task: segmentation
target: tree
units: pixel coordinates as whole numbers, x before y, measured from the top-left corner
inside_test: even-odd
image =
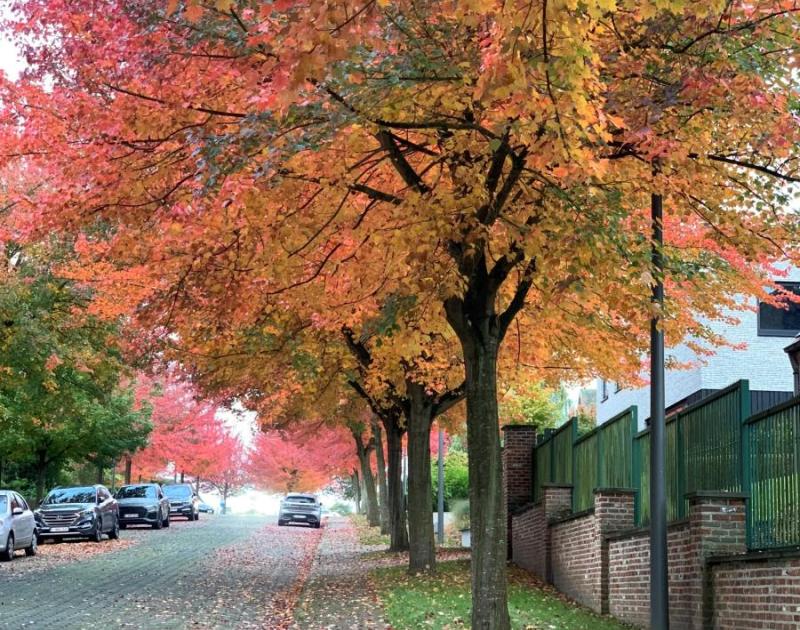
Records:
[[[668,280],[664,325],[675,343],[688,334],[705,343],[717,342],[701,318],[720,316],[741,293],[765,296],[765,264],[784,255],[798,228],[782,183],[797,181],[794,58],[798,8],[786,0],[716,1],[688,6],[681,0],[531,2],[373,2],[356,11],[344,0],[315,4],[242,2],[206,5],[108,0],[78,8],[66,2],[20,1],[16,32],[28,37],[30,69],[18,85],[6,86],[12,154],[52,175],[58,185],[18,199],[23,225],[44,229],[95,225],[98,217],[115,223],[109,239],[86,238],[84,278],[102,278],[109,296],[96,306],[108,314],[142,308],[166,329],[198,305],[231,303],[230,295],[259,297],[219,309],[239,321],[258,322],[276,301],[339,323],[348,310],[352,328],[374,314],[390,295],[413,296],[437,331],[445,318],[458,340],[464,361],[473,535],[472,626],[507,629],[503,506],[497,400],[497,365],[505,351],[536,368],[592,369],[611,377],[635,373],[646,341],[651,271],[647,205],[652,192],[663,196],[670,213],[665,251]],[[310,305],[305,288],[324,284],[323,301]]]
[[[315,492],[327,485],[335,476],[347,474],[354,469],[355,459],[352,438],[345,430],[321,427],[317,430],[309,433],[301,431],[272,431],[259,434],[256,439],[249,466],[249,473],[254,482],[264,488],[276,492],[286,493],[293,492]]]

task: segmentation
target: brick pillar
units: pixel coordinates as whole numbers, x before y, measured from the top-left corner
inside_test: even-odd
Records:
[[[511,517],[520,508],[532,502],[533,498],[533,450],[536,439],[536,428],[529,425],[507,425],[502,427],[504,440],[502,459],[507,518],[508,559],[512,557],[512,544]]]
[[[716,555],[731,555],[746,552],[746,495],[739,493],[731,493],[715,491],[698,491],[689,494],[689,533],[693,565],[691,573],[692,586],[698,597],[691,604],[689,619],[689,627],[698,630],[712,627],[714,605],[712,575],[707,563],[708,557]]]
[[[597,558],[600,566],[595,568],[594,574],[597,581],[596,587],[599,592],[599,612],[609,614],[609,544],[606,537],[635,528],[635,514],[634,510],[636,493],[636,489],[618,488],[599,488],[594,491],[594,516],[596,520],[600,548]]]

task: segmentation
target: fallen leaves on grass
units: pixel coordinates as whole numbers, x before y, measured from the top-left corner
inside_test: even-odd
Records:
[[[469,627],[470,613],[470,575],[469,560],[439,562],[436,575],[410,575],[401,567],[390,567],[373,570],[372,577],[385,608],[387,618],[393,630],[408,630],[426,627],[441,630]],[[598,615],[566,598],[521,569],[513,567],[509,570],[509,608],[512,628],[530,630],[621,630],[627,627],[613,619]]]
[[[359,542],[363,545],[369,547],[375,547],[377,546],[388,547],[390,543],[390,539],[388,535],[380,534],[380,527],[373,527],[369,525],[366,516],[359,514],[353,514],[348,517],[355,529]]]

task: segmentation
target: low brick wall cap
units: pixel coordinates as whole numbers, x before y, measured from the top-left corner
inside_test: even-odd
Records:
[[[501,427],[501,430],[505,431],[508,430],[529,430],[536,433],[536,428],[534,425],[516,424],[508,424]]]
[[[800,559],[800,548],[785,548],[768,551],[754,551],[740,554],[718,555],[707,558],[708,564],[718,564],[744,562],[753,562],[792,559]]]
[[[573,489],[573,484],[560,483],[554,482],[546,482],[541,484],[541,488],[564,489]]]
[[[635,488],[613,487],[598,487],[593,489],[593,493],[596,494],[629,495],[634,495],[638,492]]]
[[[715,490],[698,490],[684,494],[687,500],[699,499],[739,499],[744,500],[748,499],[750,495],[748,493],[738,492],[731,492]]]

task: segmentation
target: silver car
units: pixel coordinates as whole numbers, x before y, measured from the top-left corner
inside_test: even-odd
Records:
[[[15,550],[24,549],[27,556],[34,556],[37,552],[37,535],[34,515],[24,498],[16,492],[8,490],[0,490],[0,560],[9,561],[13,559]]]
[[[306,523],[312,527],[316,528],[320,528],[322,519],[321,504],[315,495],[309,494],[291,493],[281,500],[278,522],[279,527],[295,522]]]

